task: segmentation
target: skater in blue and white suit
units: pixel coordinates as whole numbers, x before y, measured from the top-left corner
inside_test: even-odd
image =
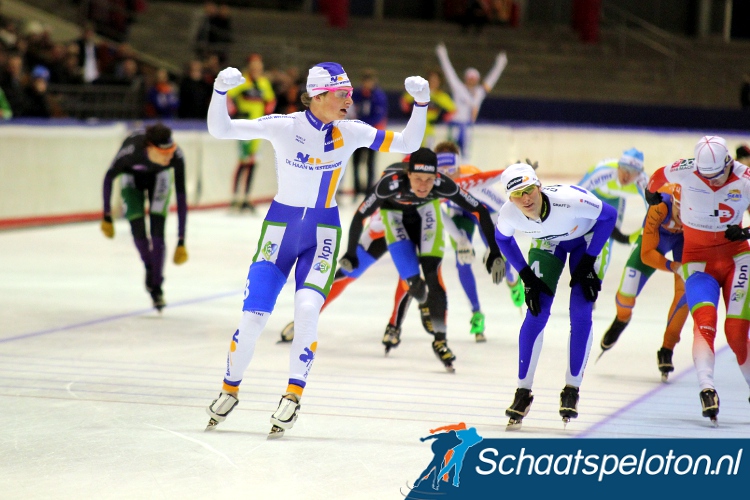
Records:
[[[211,418],[207,430],[224,420],[238,402],[237,396],[242,377],[252,358],[256,342],[265,326],[288,275],[295,264],[296,287],[294,320],[295,334],[290,353],[290,372],[287,390],[271,419],[273,436],[280,436],[295,423],[301,397],[316,351],[319,313],[333,281],[341,234],[339,216],[335,195],[350,156],[357,148],[364,147],[383,152],[411,153],[419,147],[424,135],[430,91],[426,80],[417,76],[406,78],[405,88],[414,98],[415,104],[409,121],[401,133],[377,129],[361,121],[344,119],[348,108],[352,105],[352,86],[343,68],[338,63],[324,62],[310,68],[302,101],[309,109],[285,115],[273,114],[252,120],[230,119],[227,110],[225,92],[245,81],[239,70],[232,68],[223,69],[216,78],[207,120],[209,133],[216,138],[240,140],[265,139],[271,142],[275,151],[278,190],[266,216],[246,284],[241,322],[231,341],[221,395],[206,409]]]

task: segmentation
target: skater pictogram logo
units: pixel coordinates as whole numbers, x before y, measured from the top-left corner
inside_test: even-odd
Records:
[[[483,440],[474,427],[468,427],[462,422],[457,424],[446,425],[429,431],[430,435],[420,438],[420,442],[432,441],[431,448],[433,457],[429,463],[416,480],[407,498],[412,499],[433,498],[438,491],[443,495],[455,492],[460,485],[461,474],[465,458],[468,450]]]

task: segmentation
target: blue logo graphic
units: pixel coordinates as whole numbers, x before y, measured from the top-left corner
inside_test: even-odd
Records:
[[[312,352],[309,348],[305,347],[304,349],[305,353],[301,354],[299,357],[300,361],[307,363],[309,365],[313,361],[315,356],[313,350]]]
[[[297,155],[296,160],[303,163],[307,163],[310,157],[310,155],[309,154],[305,154],[301,152],[298,152]]]
[[[430,435],[419,439],[423,442],[434,439],[431,447],[433,458],[414,483],[413,489],[406,498],[415,500],[435,496],[435,491],[445,492],[454,491],[459,487],[462,468],[468,450],[483,440],[474,427],[467,428],[466,424],[462,422],[457,424],[449,425],[430,430]]]

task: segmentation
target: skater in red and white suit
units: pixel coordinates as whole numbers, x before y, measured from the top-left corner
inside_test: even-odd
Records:
[[[682,191],[682,220],[684,227],[684,244],[682,274],[685,279],[685,290],[689,308],[694,321],[693,357],[701,390],[700,395],[704,415],[715,423],[719,408],[719,398],[716,392],[713,378],[715,359],[714,344],[717,327],[717,309],[721,293],[726,306],[725,335],[746,380],[750,386],[750,361],[748,357],[748,334],[750,314],[748,294],[748,281],[750,277],[750,228],[741,228],[743,215],[750,205],[750,168],[734,160],[729,154],[724,139],[716,136],[705,136],[695,145],[695,158],[678,160],[670,166],[660,168],[651,177],[648,187],[650,201],[658,198],[657,189],[667,182],[680,184]]]

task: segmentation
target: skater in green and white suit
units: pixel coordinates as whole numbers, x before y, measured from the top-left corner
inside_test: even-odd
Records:
[[[599,271],[599,278],[603,279],[610,261],[612,244],[613,240],[623,244],[631,244],[635,242],[640,234],[641,228],[629,235],[623,234],[620,229],[624,215],[627,197],[640,196],[646,207],[645,191],[649,176],[644,171],[644,153],[634,148],[625,151],[619,160],[613,159],[607,159],[600,162],[588,171],[577,185],[593,193],[596,197],[617,210],[617,222],[611,236],[602,250],[602,262]]]

